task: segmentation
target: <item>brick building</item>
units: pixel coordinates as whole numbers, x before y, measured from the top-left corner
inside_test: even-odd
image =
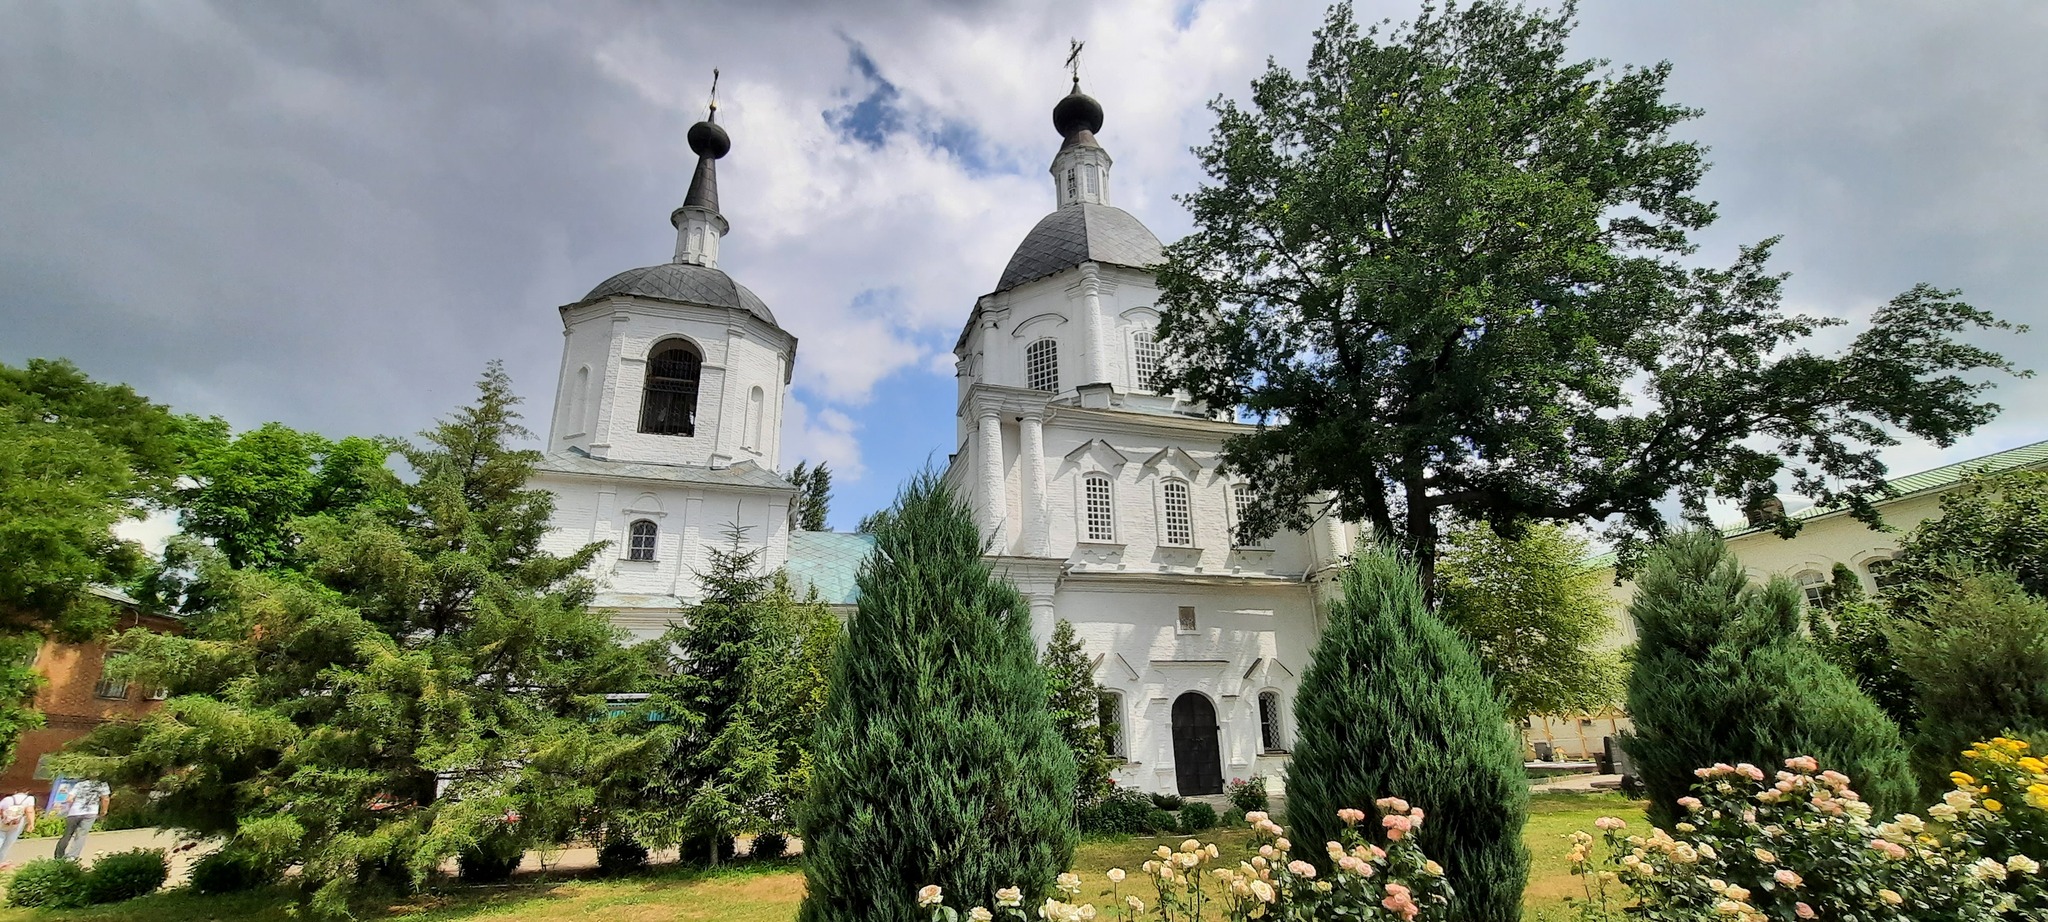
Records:
[[[140,717],[160,706],[161,697],[145,689],[105,676],[104,666],[108,652],[104,641],[80,644],[58,642],[46,639],[37,652],[33,665],[49,681],[36,697],[35,707],[45,715],[45,727],[25,733],[19,743],[13,763],[0,772],[0,792],[28,791],[41,793],[49,788],[49,776],[40,769],[45,758],[108,720]],[[95,588],[94,593],[115,604],[119,611],[116,632],[138,627],[171,633],[180,629],[176,619],[144,612],[137,601],[116,590]]]

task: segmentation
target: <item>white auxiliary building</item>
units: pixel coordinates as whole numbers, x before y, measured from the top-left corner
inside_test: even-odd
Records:
[[[1077,87],[1053,109],[1062,144],[1051,165],[1056,208],[1027,233],[992,292],[977,299],[958,341],[957,449],[945,478],[975,508],[1001,569],[1026,594],[1041,642],[1058,619],[1072,621],[1105,689],[1104,716],[1118,723],[1119,782],[1151,791],[1216,794],[1228,778],[1281,773],[1290,737],[1294,694],[1321,625],[1320,576],[1350,548],[1357,531],[1335,520],[1247,546],[1232,537],[1247,488],[1218,470],[1220,447],[1242,425],[1151,384],[1161,356],[1154,336],[1160,242],[1139,220],[1111,204],[1110,156],[1097,141],[1104,110]],[[733,522],[778,565],[840,607],[854,603],[851,576],[870,547],[865,535],[789,532],[787,512],[794,490],[777,473],[781,409],[797,345],[758,298],[715,267],[726,221],[718,209],[714,164],[731,146],[723,130],[708,120],[691,128],[689,143],[700,159],[687,198],[671,217],[679,238],[673,262],[621,273],[561,310],[566,336],[556,407],[540,482],[558,496],[553,550],[612,541],[595,574],[606,589],[598,602],[638,636],[652,636],[700,594],[694,575]]]

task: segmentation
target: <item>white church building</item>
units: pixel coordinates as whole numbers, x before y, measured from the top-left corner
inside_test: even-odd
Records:
[[[1118,723],[1119,783],[1150,791],[1214,794],[1232,777],[1280,776],[1291,734],[1292,700],[1322,622],[1323,577],[1352,545],[1356,527],[1335,521],[1247,546],[1232,537],[1245,486],[1219,470],[1220,448],[1241,425],[1151,384],[1161,357],[1154,335],[1160,241],[1134,217],[1112,204],[1111,157],[1097,140],[1104,110],[1076,86],[1053,110],[1062,143],[1052,161],[1053,210],[1026,233],[993,289],[970,306],[958,342],[957,443],[945,479],[975,510],[999,568],[1027,596],[1041,642],[1058,618],[1072,622],[1105,690],[1105,716]],[[717,266],[721,238],[730,230],[718,201],[715,164],[731,148],[714,112],[687,136],[699,161],[684,203],[670,215],[678,237],[672,261],[619,273],[560,310],[566,339],[546,451],[535,480],[557,497],[551,551],[610,541],[594,573],[603,589],[596,603],[638,638],[656,636],[700,595],[695,575],[736,524],[748,544],[843,611],[855,602],[852,577],[871,545],[866,535],[791,531],[788,511],[796,490],[778,474],[781,415],[798,345],[761,300]]]

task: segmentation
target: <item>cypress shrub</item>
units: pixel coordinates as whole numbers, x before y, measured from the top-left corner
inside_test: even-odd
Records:
[[[859,601],[833,668],[829,696],[814,738],[812,785],[798,818],[805,847],[806,894],[800,922],[898,922],[927,915],[914,906],[917,887],[937,883],[956,904],[992,905],[997,888],[1020,887],[1028,907],[1038,905],[1073,858],[1076,764],[1048,709],[1045,673],[1037,664],[1028,608],[1018,590],[997,576],[982,556],[983,540],[967,509],[929,472],[912,479],[875,532],[875,550],[858,574]]]
[[[1417,843],[1443,866],[1456,893],[1453,917],[1471,922],[1517,922],[1528,871],[1528,853],[1521,840],[1529,793],[1518,739],[1488,678],[1459,636],[1427,609],[1415,569],[1388,549],[1363,548],[1340,578],[1341,593],[1301,682],[1296,705],[1296,744],[1285,784],[1292,838],[1311,861],[1326,860],[1314,843],[1341,839],[1337,810],[1350,806],[1371,812],[1379,797],[1402,797],[1428,813]]]
[[[1750,763],[1772,773],[1789,757],[1811,755],[1825,767],[1844,772],[1880,817],[1911,808],[1913,785],[1899,729],[1856,684],[1800,634],[1800,593],[1789,581],[1778,577],[1763,587],[1753,585],[1717,533],[1694,531],[1672,536],[1654,549],[1639,578],[1629,612],[1637,627],[1640,645],[1629,683],[1628,706],[1635,729],[1621,738],[1650,801],[1650,821],[1667,827],[1680,817],[1676,803],[1696,782],[1695,769],[1719,763]]]
[[[2002,735],[2038,735],[2048,730],[2048,602],[2027,592],[2009,573],[1946,573],[1946,583],[1921,596],[1928,618],[1924,621],[1901,621],[1888,632],[1917,694],[1920,719],[1912,743],[1923,799],[1933,799],[1949,788],[1948,775],[1970,744]]]

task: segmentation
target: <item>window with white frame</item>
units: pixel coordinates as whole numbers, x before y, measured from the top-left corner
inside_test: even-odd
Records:
[[[1153,331],[1144,329],[1133,332],[1133,363],[1136,386],[1149,391],[1157,391],[1157,380],[1161,357],[1161,348]]]
[[[1881,592],[1897,582],[1897,576],[1892,571],[1894,564],[1894,560],[1890,558],[1881,558],[1868,561],[1864,565],[1875,589]]]
[[[1277,691],[1268,691],[1260,692],[1258,699],[1262,752],[1280,752],[1286,749],[1282,730],[1279,695]]]
[[[658,534],[658,526],[650,520],[642,519],[633,522],[629,528],[628,559],[636,561],[654,561]]]
[[[1823,604],[1828,583],[1826,576],[1816,570],[1804,570],[1795,575],[1794,579],[1801,589],[1808,608],[1819,608]]]
[[[1107,475],[1091,474],[1084,478],[1085,535],[1088,542],[1113,542],[1116,537],[1112,485]]]
[[[1025,355],[1026,386],[1031,389],[1052,392],[1059,392],[1059,378],[1057,344],[1055,340],[1048,338],[1035,341],[1027,347]]]
[[[1233,546],[1248,547],[1253,546],[1255,542],[1244,536],[1243,529],[1255,495],[1248,484],[1236,484],[1230,488],[1233,518],[1231,525]]]
[[[1164,510],[1164,525],[1162,543],[1171,546],[1192,546],[1193,540],[1190,487],[1183,481],[1170,480],[1162,485],[1162,499]]]
[[[1105,690],[1098,695],[1098,724],[1103,729],[1105,746],[1109,755],[1119,758],[1129,758],[1123,716],[1123,696],[1121,692]]]

